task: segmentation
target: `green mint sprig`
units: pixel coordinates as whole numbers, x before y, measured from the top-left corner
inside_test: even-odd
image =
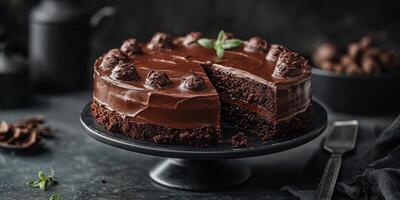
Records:
[[[52,169],[51,175],[47,176],[41,171],[38,172],[38,176],[39,180],[33,181],[34,180],[27,182],[27,184],[28,186],[32,188],[39,188],[44,191],[51,185],[53,185],[57,184],[57,182],[54,178],[54,172]]]
[[[205,38],[201,38],[197,41],[202,47],[210,49],[214,49],[216,53],[218,59],[222,59],[225,51],[226,49],[230,49],[238,47],[243,43],[243,41],[238,39],[227,39],[227,37],[224,31],[222,30],[221,30],[218,35],[216,40],[214,41],[213,39]]]
[[[51,195],[49,200],[59,200],[60,198],[60,194],[53,194]]]

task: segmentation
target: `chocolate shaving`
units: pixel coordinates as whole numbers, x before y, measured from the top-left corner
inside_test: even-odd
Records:
[[[5,146],[15,147],[22,148],[27,148],[31,147],[40,143],[42,137],[48,137],[52,136],[52,131],[50,127],[44,125],[44,119],[41,117],[33,117],[29,118],[26,118],[18,120],[14,123],[8,123],[4,121],[0,121],[0,143]]]

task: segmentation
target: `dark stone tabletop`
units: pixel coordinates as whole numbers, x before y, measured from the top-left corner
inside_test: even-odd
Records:
[[[61,193],[61,199],[272,199],[277,200],[294,198],[287,193],[279,189],[283,186],[300,184],[310,179],[311,174],[303,173],[304,168],[314,153],[320,149],[321,136],[307,144],[287,151],[270,155],[244,159],[241,159],[252,167],[252,174],[249,180],[240,186],[226,190],[214,192],[193,192],[170,189],[158,185],[152,182],[148,175],[148,170],[163,158],[149,156],[127,151],[103,144],[89,137],[82,131],[79,120],[80,112],[84,105],[90,102],[90,93],[79,93],[75,94],[51,96],[40,96],[32,107],[15,110],[0,110],[0,120],[13,121],[24,116],[43,115],[50,126],[56,129],[55,138],[47,140],[44,150],[28,153],[0,150],[0,199],[48,199],[54,193]],[[342,119],[359,119],[362,126],[371,129],[381,129],[387,126],[395,116],[375,116],[365,117],[345,115],[329,112],[329,120]],[[29,188],[25,183],[32,179],[36,179],[39,170],[49,173],[54,168],[55,177],[60,183],[44,192],[38,189]],[[376,138],[375,134],[361,135],[364,139],[362,144],[366,146]]]

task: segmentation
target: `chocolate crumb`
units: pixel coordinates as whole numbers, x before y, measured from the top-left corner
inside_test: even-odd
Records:
[[[162,71],[150,71],[147,75],[145,82],[145,85],[148,87],[152,88],[161,89],[171,83],[166,73]]]
[[[236,135],[232,136],[228,142],[235,148],[239,148],[248,147],[247,135],[246,137],[245,134],[241,132],[237,133]]]
[[[130,38],[126,40],[125,40],[122,45],[120,49],[122,49],[120,50],[126,54],[126,55],[130,56],[134,54],[142,54],[143,52],[136,39],[134,38]]]
[[[207,86],[206,87],[205,79],[200,75],[195,73],[191,73],[182,77],[180,84],[180,87],[184,89],[196,91],[204,90]]]

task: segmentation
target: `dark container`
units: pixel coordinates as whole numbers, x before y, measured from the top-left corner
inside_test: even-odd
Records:
[[[29,54],[32,70],[32,78],[38,91],[43,93],[56,92],[65,92],[79,90],[86,88],[88,83],[88,72],[90,68],[88,64],[89,50],[90,29],[97,24],[90,24],[91,17],[89,13],[84,10],[77,0],[45,0],[32,10],[30,17]],[[93,17],[97,23],[101,18],[109,16],[114,13],[109,6],[100,10]]]
[[[29,81],[29,69],[27,61],[22,55],[17,54],[6,51],[5,44],[0,42],[0,105],[0,109],[6,109],[17,108],[27,106],[31,104],[32,100],[32,91],[31,84]]]
[[[354,76],[332,73],[332,72],[316,68],[312,68],[312,89],[313,95],[325,105],[335,111],[354,114],[388,114],[392,113],[396,114],[400,112],[400,71],[387,72],[385,74],[369,76]]]

